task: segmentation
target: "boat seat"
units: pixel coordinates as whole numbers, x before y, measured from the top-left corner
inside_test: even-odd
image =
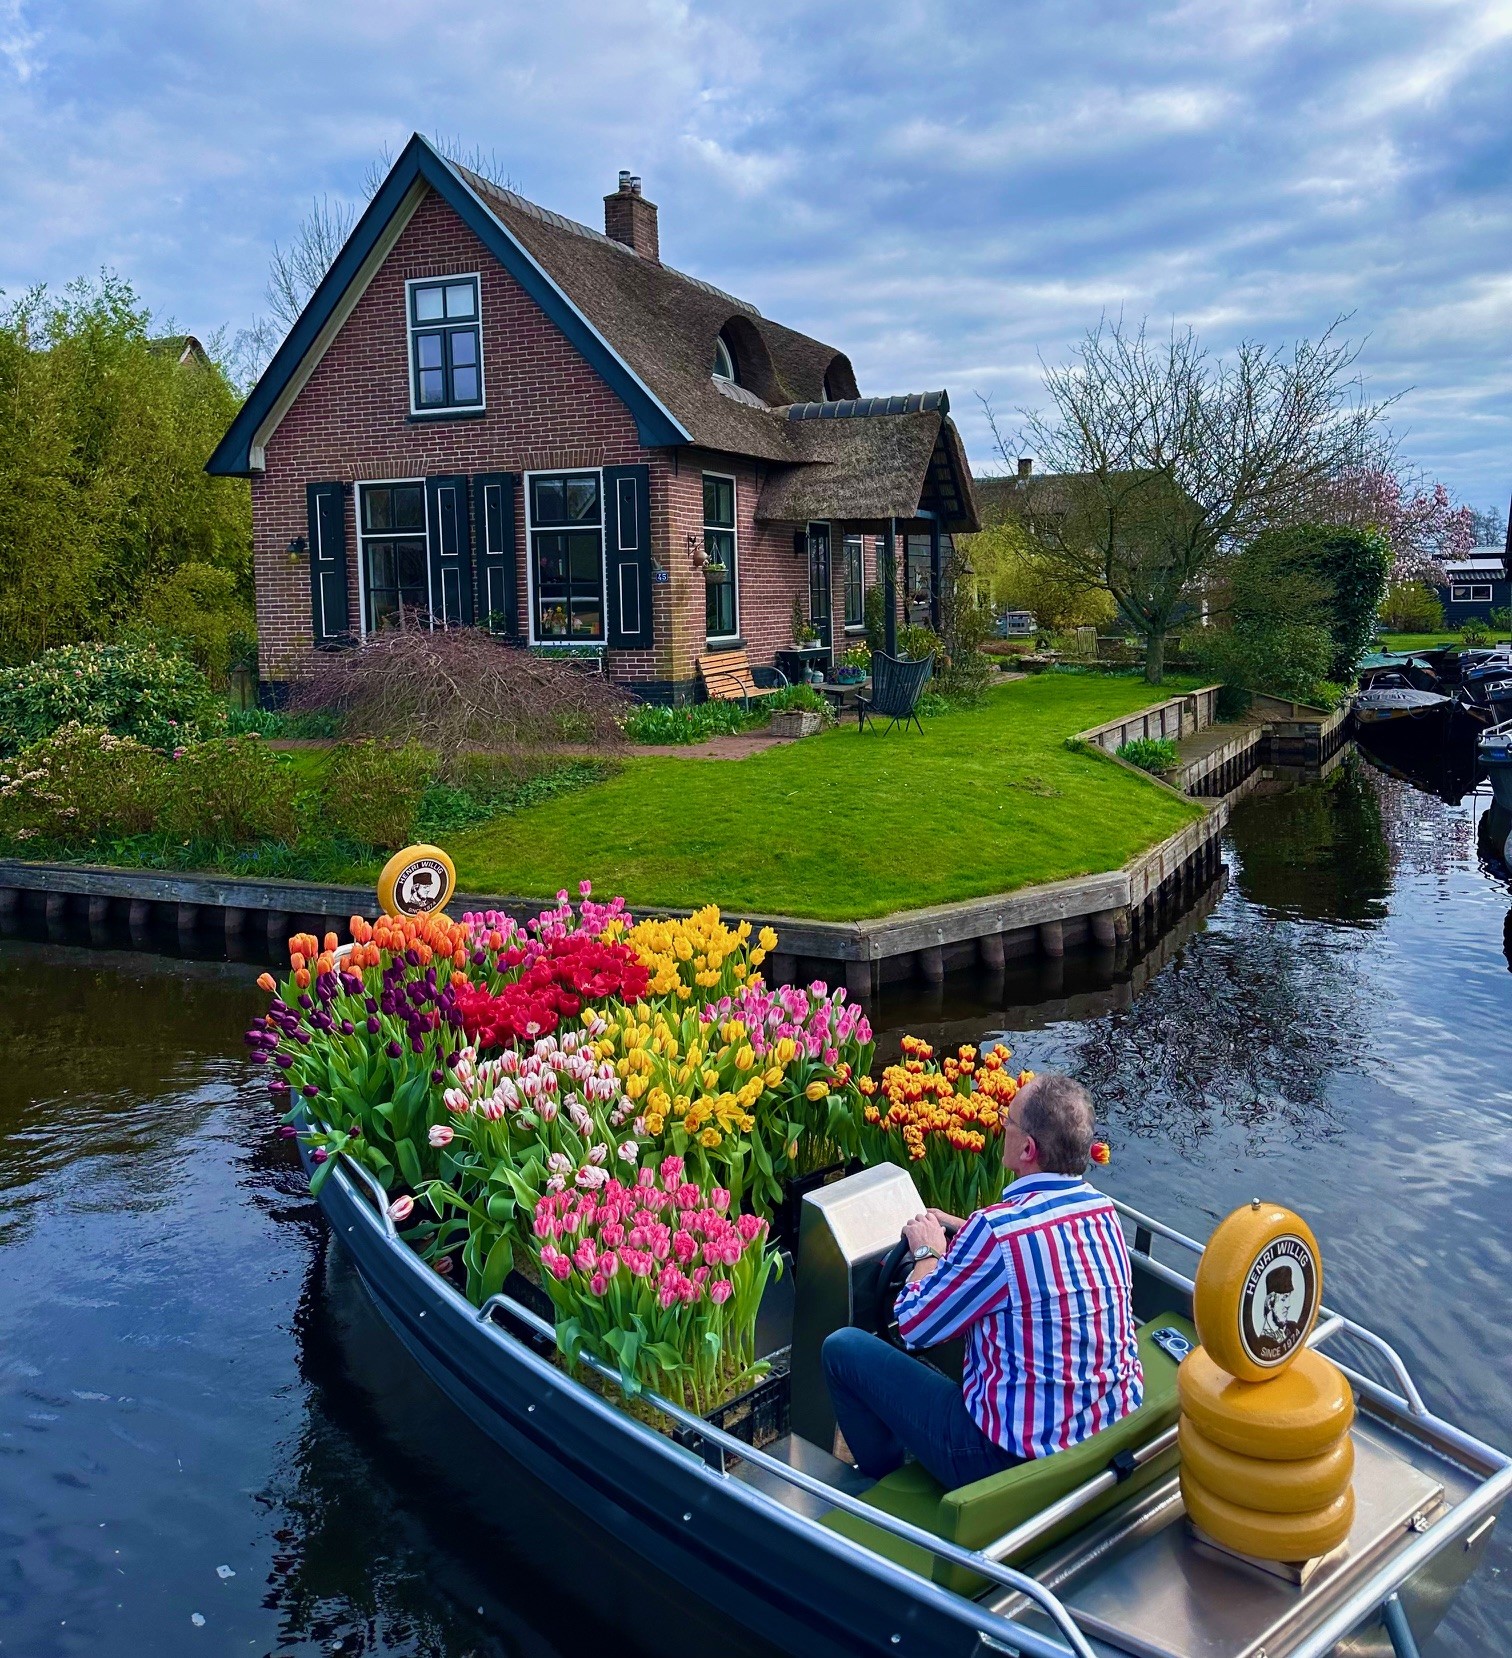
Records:
[[[1119,1453],[1136,1449],[1174,1424],[1178,1418],[1177,1365],[1152,1339],[1157,1331],[1173,1328],[1195,1346],[1197,1334],[1189,1319],[1165,1312],[1139,1328],[1138,1343],[1146,1388],[1141,1407],[1077,1446],[1023,1464],[954,1491],[946,1491],[919,1465],[911,1462],[874,1484],[860,1500],[969,1550],[984,1547],[1106,1469]],[[960,1593],[974,1595],[989,1586],[985,1580],[859,1518],[837,1510],[826,1515],[824,1524],[918,1573]],[[1174,1445],[1030,1546],[1025,1554],[1036,1554],[1175,1470],[1179,1458]],[[1022,1557],[1010,1557],[1005,1564],[1017,1564]]]

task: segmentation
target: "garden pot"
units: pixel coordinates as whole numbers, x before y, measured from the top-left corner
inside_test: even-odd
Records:
[[[728,583],[729,577],[729,571],[728,566],[718,565],[709,565],[704,567],[705,580],[708,585],[724,585]]]
[[[813,711],[793,709],[776,711],[771,717],[771,731],[774,736],[788,738],[799,738],[814,735],[821,729],[822,715]]]

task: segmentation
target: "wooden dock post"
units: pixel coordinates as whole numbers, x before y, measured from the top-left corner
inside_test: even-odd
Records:
[[[142,947],[151,941],[151,918],[152,906],[150,902],[138,899],[130,900],[128,911],[128,928],[133,944]]]
[[[1115,947],[1117,942],[1116,911],[1111,909],[1093,915],[1091,919],[1091,935],[1097,947],[1107,949]]]
[[[918,951],[916,959],[920,974],[926,983],[933,985],[944,984],[944,965],[942,948],[938,945],[924,947]]]
[[[1041,952],[1050,958],[1061,958],[1064,954],[1064,927],[1060,919],[1039,923],[1038,934]]]
[[[873,969],[870,960],[852,958],[845,961],[845,978],[848,995],[854,1001],[871,1000],[873,993]]]
[[[177,929],[181,937],[187,934],[192,935],[197,927],[200,905],[188,903],[178,903],[176,907],[176,915]]]
[[[266,915],[266,934],[269,949],[273,956],[275,966],[281,970],[287,966],[286,943],[292,930],[289,924],[290,918],[285,911],[270,909]]]
[[[0,887],[0,916],[12,916],[19,912],[21,897],[21,893],[19,889],[7,887]]]
[[[1001,933],[988,933],[982,935],[978,941],[978,946],[981,965],[987,972],[998,973],[1005,971],[1005,955],[1004,940]]]
[[[46,924],[50,927],[61,923],[66,917],[72,895],[65,892],[47,892],[45,899],[44,911]]]

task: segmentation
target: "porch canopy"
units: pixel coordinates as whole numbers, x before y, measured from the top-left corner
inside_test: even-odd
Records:
[[[914,530],[930,534],[932,591],[939,594],[941,533],[971,533],[980,527],[969,464],[949,411],[948,395],[943,392],[794,404],[783,409],[796,464],[772,466],[763,484],[756,509],[758,520],[801,525],[823,520],[850,531],[880,535],[879,578],[883,586],[887,650],[894,654],[899,606],[896,551],[899,534]]]

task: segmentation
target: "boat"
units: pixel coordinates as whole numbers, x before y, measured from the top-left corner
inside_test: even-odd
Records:
[[[1477,743],[1477,756],[1479,764],[1487,773],[1497,806],[1505,813],[1512,813],[1512,717],[1481,733]]]
[[[1402,669],[1384,667],[1364,676],[1351,704],[1355,722],[1359,727],[1402,726],[1425,727],[1438,725],[1448,716],[1454,700],[1441,692],[1424,689],[1414,685]]]
[[[1368,1651],[1413,1658],[1478,1562],[1512,1484],[1512,1459],[1429,1410],[1404,1363],[1384,1338],[1325,1306],[1306,1343],[1364,1347],[1394,1378],[1388,1386],[1340,1363],[1355,1396],[1355,1517],[1345,1545],[1304,1568],[1272,1567],[1222,1550],[1187,1523],[1181,1491],[1175,1423],[1155,1411],[1100,1462],[1100,1439],[1029,1465],[1043,1501],[999,1510],[985,1533],[951,1536],[927,1503],[866,1479],[835,1456],[817,1354],[825,1331],[852,1321],[885,1329],[899,1254],[897,1225],[923,1205],[906,1170],[883,1164],[833,1181],[803,1196],[790,1313],[764,1320],[786,1343],[786,1373],[758,1385],[786,1405],[787,1431],[760,1445],[724,1427],[665,1398],[641,1391],[632,1414],[617,1403],[618,1373],[583,1356],[576,1374],[557,1359],[555,1329],[519,1278],[475,1307],[402,1240],[375,1177],[341,1154],[317,1192],[319,1204],[385,1322],[444,1396],[509,1456],[655,1573],[730,1625],[733,1640],[812,1658],[863,1654],[963,1658],[1003,1652],[1037,1658],[1316,1658]],[[1192,1275],[1205,1245],[1120,1202],[1131,1258],[1147,1397],[1169,1399],[1176,1366],[1194,1344]],[[1074,1472],[1068,1489],[1052,1485],[1061,1468]]]

